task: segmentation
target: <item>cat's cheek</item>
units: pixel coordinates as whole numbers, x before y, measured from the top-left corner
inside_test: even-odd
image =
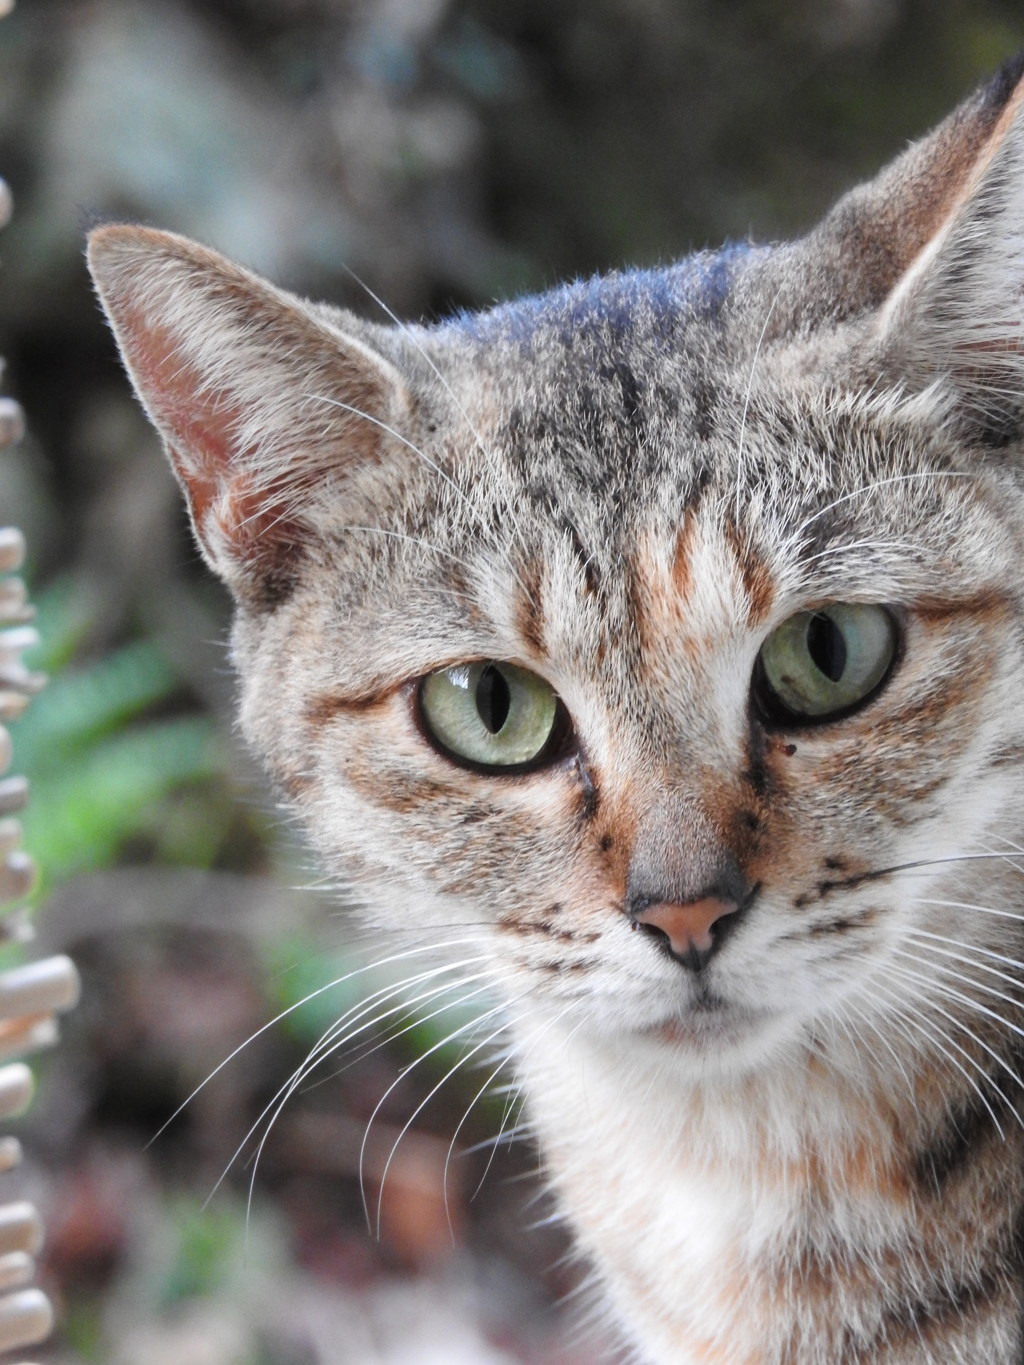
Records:
[[[341,714],[319,719],[306,741],[309,763],[292,796],[336,858],[344,859],[350,844],[361,856],[390,869],[398,885],[469,901],[483,901],[494,917],[521,918],[527,905],[538,915],[571,900],[571,856],[580,798],[566,764],[548,772],[503,778],[484,775],[455,766],[431,749],[408,719],[405,699],[397,693],[359,715]]]

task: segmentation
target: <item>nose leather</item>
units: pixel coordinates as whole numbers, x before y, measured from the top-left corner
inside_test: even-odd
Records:
[[[713,948],[712,927],[717,921],[739,909],[737,902],[716,897],[706,897],[689,903],[660,901],[632,914],[631,918],[639,923],[652,926],[666,935],[674,955],[683,958],[693,953],[706,954]]]

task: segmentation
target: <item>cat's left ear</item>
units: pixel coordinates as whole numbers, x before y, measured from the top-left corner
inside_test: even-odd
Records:
[[[1024,78],[1018,79],[986,141],[980,148],[960,190],[936,230],[891,291],[878,316],[878,339],[882,348],[884,373],[916,391],[935,384],[934,392],[968,440],[999,446],[1024,438]]]
[[[387,458],[387,445],[408,415],[409,399],[403,379],[385,358],[296,298],[186,238],[138,227],[114,225],[94,230],[89,243],[89,266],[136,391],[161,436],[187,499],[195,534],[206,559],[241,601],[270,604],[287,594],[312,533],[318,508],[331,501],[351,503],[361,485],[373,484]]]

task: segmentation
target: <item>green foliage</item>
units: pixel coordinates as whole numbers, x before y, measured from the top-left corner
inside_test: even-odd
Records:
[[[61,1334],[65,1343],[75,1354],[74,1359],[94,1365],[102,1365],[106,1358],[106,1347],[101,1305],[98,1299],[87,1299],[78,1296],[65,1304],[61,1325]]]
[[[109,866],[138,840],[160,860],[207,866],[215,858],[227,825],[223,803],[211,800],[211,785],[225,775],[225,758],[213,721],[185,709],[181,680],[153,640],[134,640],[89,663],[73,662],[90,624],[64,584],[57,586],[38,603],[42,644],[31,662],[52,674],[47,686],[13,728],[16,769],[30,775],[32,799],[24,814],[25,843],[40,866],[45,884],[59,883],[79,872]],[[186,790],[192,799],[180,800]]]
[[[244,1209],[229,1207],[199,1209],[188,1199],[168,1208],[168,1221],[174,1237],[174,1253],[159,1286],[160,1308],[165,1311],[187,1299],[217,1294],[225,1288],[238,1264],[242,1262],[246,1233]]]
[[[337,1021],[339,1017],[365,997],[368,987],[365,975],[358,970],[360,960],[357,955],[340,952],[325,954],[322,937],[295,929],[274,939],[266,948],[265,956],[268,984],[275,1014],[289,1011],[281,1022],[284,1032],[305,1045],[311,1045]]]

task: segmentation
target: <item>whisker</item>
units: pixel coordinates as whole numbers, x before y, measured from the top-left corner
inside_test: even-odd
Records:
[[[990,1008],[974,997],[936,979],[935,973],[939,972],[948,977],[953,975],[949,969],[944,969],[940,965],[927,962],[903,950],[895,949],[899,955],[913,961],[930,972],[930,976],[915,974],[922,984],[931,984],[934,989],[941,990],[949,999],[954,999],[966,1005],[975,1012],[994,1020],[1006,1029],[1024,1039],[1024,1029]],[[999,999],[1019,1007],[1021,1002],[960,975],[957,979]],[[908,968],[901,968],[900,971],[907,972]]]
[[[886,540],[864,539],[850,542],[841,542],[830,545],[816,554],[806,557],[802,562],[805,566],[855,550],[862,549],[872,549],[906,551],[914,548],[905,542]]]
[[[944,855],[931,858],[909,860],[905,862],[872,869],[845,877],[836,877],[829,882],[829,886],[834,888],[855,886],[905,872],[911,872],[930,867],[950,865],[975,861],[986,861],[997,860],[1005,863],[1009,862],[1007,855],[997,852],[987,851],[983,852]]]
[[[1024,922],[1024,914],[1017,912],[994,908],[972,903],[945,900],[936,898],[919,897],[914,899],[917,904],[966,910],[1018,922]]]
[[[384,313],[412,345],[444,388],[473,438],[478,450],[487,459],[491,459],[491,453],[484,442],[481,434],[470,418],[468,413],[449,380],[420,341],[411,327],[392,310],[386,302],[349,267],[343,263],[342,268]]]
[[[378,1025],[390,1015],[408,1007],[407,999],[383,1013],[373,1013],[379,1005],[417,984],[437,976],[461,969],[470,962],[487,960],[479,958],[456,964],[442,964],[411,978],[384,986],[352,1006],[323,1034],[300,1065],[278,1089],[245,1134],[204,1201],[204,1207],[208,1204],[261,1124],[268,1120],[269,1125],[257,1150],[257,1158],[277,1118],[290,1097],[316,1064],[359,1034]],[[461,978],[443,987],[436,988],[433,995],[465,984]],[[352,1028],[361,1017],[365,1021]],[[337,1036],[343,1030],[343,1037]]]
[[[334,1045],[326,1048],[319,1043],[307,1057],[285,1085],[280,1088],[251,1128],[229,1163],[226,1170],[230,1168],[240,1152],[259,1126],[266,1119],[264,1131],[255,1149],[247,1199],[247,1217],[251,1206],[254,1193],[256,1175],[260,1159],[278,1118],[292,1096],[308,1077],[312,1070],[339,1048],[344,1046],[355,1034],[347,1030],[343,1037],[339,1038]],[[480,994],[489,989],[486,985],[466,994],[423,1020],[417,1019],[393,1036],[398,1036],[412,1028],[418,1023],[425,1022],[448,1008],[457,1008],[475,995]],[[376,1016],[361,1025],[355,1032],[361,1032],[368,1028],[376,1027],[387,1015],[409,1007],[409,1001],[403,1001],[400,1005],[382,1015]],[[405,1068],[389,1089],[387,1093],[419,1062],[419,1057],[416,1062]],[[385,1046],[383,1041],[368,1050],[367,1055],[376,1050],[377,1046]],[[360,1180],[362,1180],[362,1151],[360,1157]],[[466,983],[454,982],[449,990]],[[340,1074],[347,1068],[340,1068],[334,1075]],[[448,1034],[448,1040],[457,1034]],[[375,1108],[370,1124],[377,1112]],[[353,1065],[356,1058],[348,1064]]]
[[[354,1065],[393,1043],[414,1029],[462,1006],[468,1001],[486,992],[496,979],[494,971],[487,971],[436,986],[410,999],[405,997],[399,1004],[380,1014],[376,1014],[355,1029],[334,1027],[323,1035],[303,1063],[303,1074],[297,1077],[297,1084],[303,1084],[314,1069],[343,1049],[344,1064],[319,1079],[304,1086],[304,1090],[311,1090],[336,1078]],[[444,1000],[440,1007],[424,1015],[417,1008],[428,1001],[449,995],[456,989],[478,981],[485,983],[455,1000]],[[357,1048],[349,1046],[358,1035],[380,1027],[388,1017],[395,1014],[403,1015],[389,1031],[371,1041],[363,1039]]]
[[[343,266],[350,276],[366,293],[411,344],[428,366],[451,400],[459,416],[472,436],[476,448],[488,465],[493,465],[493,453],[485,442],[481,433],[470,417],[469,412],[459,397],[450,381],[411,327],[403,320],[348,266]],[[518,517],[518,511],[511,498],[506,495],[502,500],[520,542],[524,539]]]
[[[873,1020],[851,999],[846,999],[842,1004],[843,1011],[853,1011],[864,1026],[871,1029],[889,1054],[906,1083],[908,1094],[912,1101],[915,1099],[915,1088],[904,1062],[881,1027]]]
[[[470,512],[474,515],[477,510],[465,491],[422,449],[389,424],[371,414],[341,400],[325,395],[304,395],[311,400],[324,403],[357,416],[386,432],[410,450],[447,484]],[[524,594],[528,591],[510,559],[506,565],[510,576]],[[523,539],[516,519],[514,509],[504,499],[518,536]]]
[[[1010,847],[1010,854],[1004,853],[999,855],[1005,862],[1017,872],[1024,873],[1024,865],[1014,860],[1011,854],[1016,855],[1024,855],[1024,848],[1022,848],[1013,841],[999,835],[993,834],[988,837],[993,838],[1000,839]]]
[[[1024,968],[1024,962],[983,946],[960,940],[919,928],[914,928],[906,932],[914,937],[944,943],[999,962],[1007,966]]]
[[[506,1026],[504,1022],[480,1044],[476,1045],[455,1064],[420,1103],[405,1124],[388,1157],[381,1176],[375,1223],[370,1218],[365,1191],[365,1154],[370,1131],[380,1109],[398,1084],[429,1057],[468,1031],[505,1012],[505,1004],[499,1004],[451,1032],[431,1046],[406,1067],[387,1088],[375,1107],[367,1123],[361,1146],[358,1165],[360,1184],[363,1191],[364,1207],[370,1229],[379,1239],[380,1233],[384,1183],[398,1144],[410,1125],[441,1086],[468,1058],[474,1055],[502,1032]]]
[[[991,1079],[977,1061],[959,1044],[954,1041],[936,1022],[914,1006],[903,996],[895,996],[881,988],[881,984],[876,979],[875,984],[895,1007],[905,1023],[931,1041],[934,1047],[936,1037],[942,1038],[948,1046],[958,1052],[991,1084]],[[946,1061],[958,1070],[975,1093],[988,1113],[1001,1139],[1005,1139],[1005,1135],[997,1117],[982,1089],[962,1064],[946,1050],[940,1047],[939,1051]],[[923,1022],[918,1024],[906,1016],[908,1011]]]
[[[954,989],[930,977],[906,968],[893,968],[893,974],[903,980],[926,986],[929,991],[929,1008],[933,1009],[980,1048],[1023,1089],[1024,1081],[998,1052],[988,1044],[961,1018],[944,1009],[934,1001],[934,994],[938,993],[948,1000],[973,1006],[978,1004]],[[1024,1119],[1003,1091],[975,1060],[975,1065],[1018,1123],[1024,1128]],[[980,1011],[1003,1023],[999,1015],[980,1007]],[[1000,1128],[1000,1136],[1005,1137]]]
[[[383,1201],[387,1176],[399,1146],[420,1113],[456,1072],[468,1063],[506,1029],[504,1021],[485,1038],[468,1049],[448,1070],[414,1109],[404,1124],[393,1144],[386,1160],[380,1177],[376,1216],[376,1236],[379,1240],[381,1232]],[[444,1200],[449,1229],[454,1241],[454,1231],[451,1222],[447,1199],[447,1184],[448,1162],[447,1157],[444,1169]]]
[[[492,1084],[495,1079],[508,1064],[510,1059],[507,1052],[501,1059],[496,1067],[492,1070],[466,1107],[451,1137],[446,1153],[443,1171],[442,1183],[445,1211],[450,1233],[454,1244],[455,1236],[449,1209],[448,1194],[448,1183],[450,1166],[459,1135],[476,1105]],[[504,1130],[509,1108],[506,1103],[503,1114],[499,1137]],[[486,1166],[484,1176],[490,1168],[493,1150]],[[475,1197],[480,1187],[479,1183],[471,1199]]]
[[[535,1029],[525,1045],[520,1044],[515,1054],[506,1054],[467,1108],[453,1136],[445,1162],[445,1180],[447,1181],[448,1166],[457,1136],[473,1107],[498,1074],[511,1060],[517,1071],[529,1056],[539,1040],[555,1025],[563,1019],[576,1002],[572,1001],[561,1008],[557,1014]],[[511,1090],[504,1109],[498,1135],[492,1140],[490,1155],[471,1198],[471,1202],[477,1197],[491,1168],[509,1117],[519,1099],[523,1088],[521,1084],[516,1084]]]
[[[469,937],[436,944],[418,946],[363,965],[324,984],[288,1006],[256,1030],[230,1052],[193,1090],[161,1125],[145,1145],[147,1149],[183,1111],[194,1098],[236,1057],[248,1046],[270,1029],[309,1002],[361,975],[420,954],[435,953],[440,949],[478,941]],[[449,970],[446,963],[436,970]]]
[[[425,539],[387,528],[365,525],[349,525],[342,528],[345,532],[356,532],[374,534],[402,541],[416,546],[453,562],[468,570],[472,570],[474,566],[467,559],[433,544]]]
[[[302,396],[312,402],[319,402],[349,413],[364,420],[388,434],[413,453],[446,483],[466,506],[472,506],[466,494],[445,471],[418,446],[395,428],[381,419],[353,405],[327,395],[319,394],[306,394]]]

